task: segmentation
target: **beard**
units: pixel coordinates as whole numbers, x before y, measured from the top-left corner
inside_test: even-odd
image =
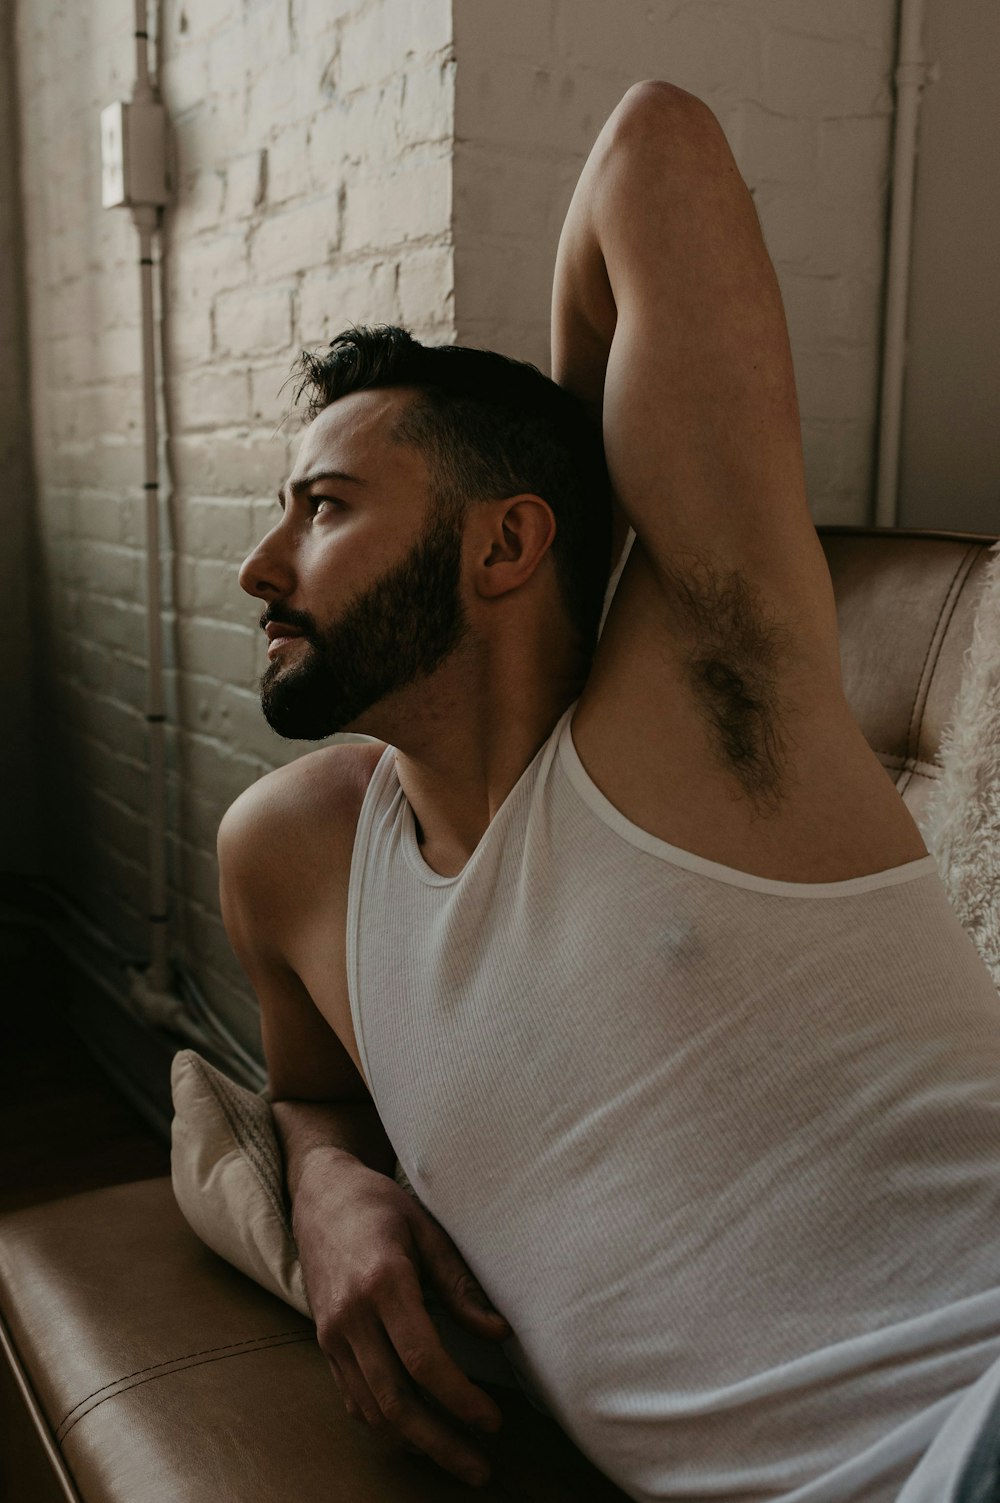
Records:
[[[260,681],[261,707],[269,726],[285,739],[322,740],[354,724],[367,710],[392,694],[430,675],[467,638],[468,626],[460,595],[463,517],[439,513],[410,552],[350,603],[338,621],[321,629],[310,614],[279,606],[264,613],[261,625],[273,620],[299,629],[308,646],[295,650],[300,660],[283,668],[280,659],[269,665]]]

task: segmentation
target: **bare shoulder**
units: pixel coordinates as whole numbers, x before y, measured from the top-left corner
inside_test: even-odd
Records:
[[[357,817],[375,766],[385,748],[381,742],[338,744],[318,749],[264,775],[242,793],[226,811],[219,828],[219,852],[233,859],[266,849],[274,855],[288,847],[306,855],[314,840],[301,844],[304,833],[352,841]]]
[[[272,1090],[279,1094],[311,1100],[360,1099],[367,1094],[352,1028],[345,965],[345,920],[351,861],[359,811],[382,748],[381,744],[347,743],[322,748],[268,774],[246,789],[225,813],[218,834],[220,906],[229,941],[255,991],[260,1007],[261,1032]]]
[[[364,1094],[363,1072],[353,1033],[345,961],[346,914],[352,857],[359,813],[374,769],[385,747],[379,743],[344,743],[321,748],[267,774],[242,793],[225,814],[217,836],[221,911],[229,942],[255,990],[260,1006],[262,1037],[273,1089],[305,1099],[343,1099]]]
[[[265,917],[269,928],[286,936],[293,917],[308,912],[314,902],[337,902],[346,891],[358,817],[367,787],[384,747],[381,743],[344,743],[318,749],[270,772],[246,789],[227,810],[219,827],[217,847],[222,898]]]

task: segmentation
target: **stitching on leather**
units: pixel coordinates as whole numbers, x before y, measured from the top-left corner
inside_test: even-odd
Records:
[[[227,1343],[218,1347],[167,1359],[111,1381],[103,1385],[72,1406],[56,1427],[59,1431],[75,1410],[106,1389],[169,1366],[196,1358],[210,1356],[215,1353],[236,1353],[240,1348],[294,1336],[305,1339],[313,1333],[288,1331],[249,1339],[240,1343]]]
[[[919,775],[933,779],[938,779],[941,775],[941,769],[939,765],[925,762],[921,759],[903,756],[895,752],[884,751],[873,747],[875,754],[884,765],[894,771],[911,771]]]
[[[968,571],[977,556],[977,549],[968,548],[957,565],[950,582],[931,636],[923,664],[919,675],[907,732],[907,746],[915,750],[919,743],[919,735],[922,727],[923,711],[926,706],[926,696],[920,710],[920,721],[916,729],[916,740],[914,740],[914,725],[929,663],[936,647],[935,659],[939,654],[947,628],[941,631],[942,622],[947,610],[949,623],[962,592],[954,588],[963,570]]]
[[[289,1344],[312,1339],[312,1333],[286,1333],[284,1341],[277,1337],[262,1339],[259,1345],[242,1350],[234,1349],[228,1351],[222,1350],[220,1355],[205,1355],[202,1361],[189,1364],[192,1365],[204,1365],[228,1359],[234,1356],[247,1355],[256,1350],[268,1350],[279,1344]],[[62,1434],[57,1433],[56,1437],[61,1447],[77,1423],[94,1412],[106,1402],[133,1388],[186,1369],[173,1367],[165,1363],[166,1371],[150,1371],[148,1376],[143,1378],[141,1383],[136,1383],[115,1393],[108,1394],[75,1419]]]

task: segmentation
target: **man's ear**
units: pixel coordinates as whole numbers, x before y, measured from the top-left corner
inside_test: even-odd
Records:
[[[527,493],[495,502],[477,503],[481,508],[475,529],[475,565],[472,583],[483,598],[494,598],[520,587],[528,582],[548,552],[556,533],[556,522],[549,504],[535,494]]]

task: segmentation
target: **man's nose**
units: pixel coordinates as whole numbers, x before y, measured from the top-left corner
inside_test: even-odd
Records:
[[[278,529],[272,529],[243,561],[238,577],[241,588],[251,596],[267,600],[290,595],[293,590],[292,572],[288,563],[284,560],[275,535]]]

